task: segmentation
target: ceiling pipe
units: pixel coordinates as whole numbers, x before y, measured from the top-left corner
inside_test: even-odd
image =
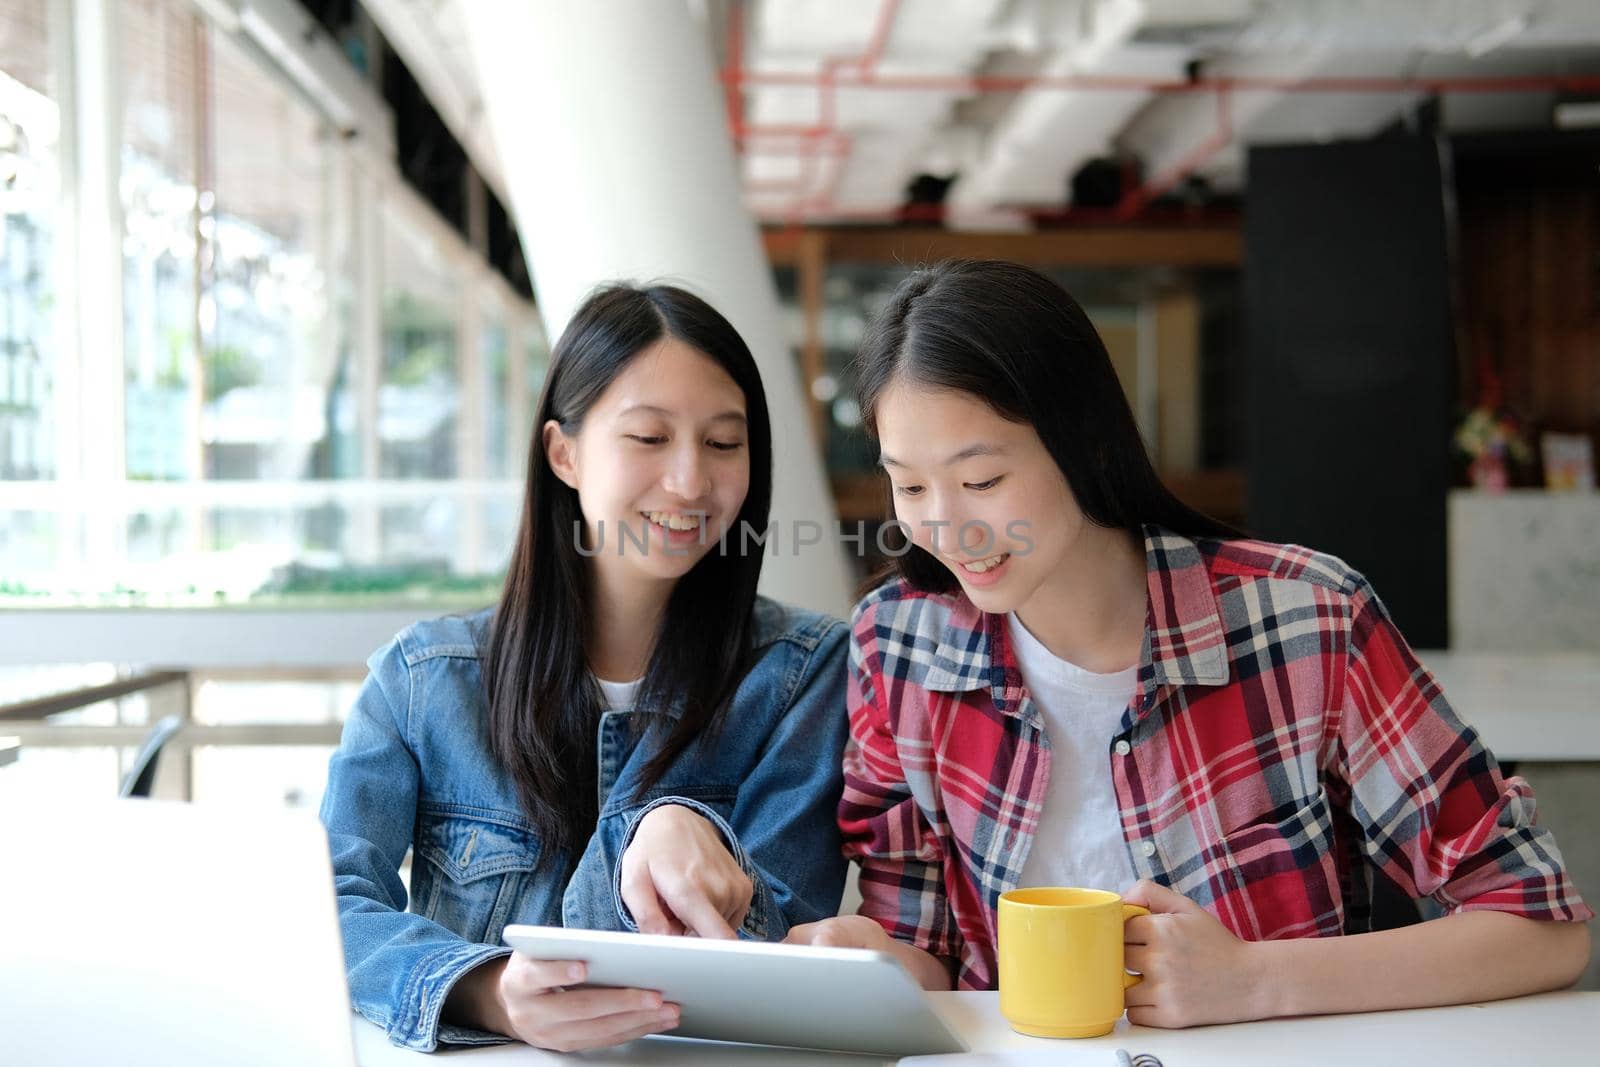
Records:
[[[898,205],[883,212],[841,211],[833,202],[853,148],[853,138],[836,126],[838,89],[949,92],[973,94],[1047,90],[1171,94],[1210,93],[1216,100],[1217,125],[1213,133],[1170,168],[1125,194],[1111,212],[1029,212],[1034,218],[1105,215],[1118,222],[1128,222],[1226,148],[1233,140],[1232,99],[1236,93],[1460,93],[1600,93],[1600,75],[1445,77],[1230,76],[1172,79],[1086,74],[1005,76],[885,74],[877,70],[899,8],[898,0],[882,0],[867,45],[859,56],[826,58],[815,75],[798,72],[766,72],[744,69],[742,4],[730,4],[728,58],[722,73],[734,142],[741,150],[751,141],[776,141],[765,151],[800,156],[801,168],[794,179],[749,183],[748,190],[764,194],[793,192],[795,199],[786,213],[788,225],[799,226],[808,211],[833,217],[886,217],[943,219],[943,205]],[[753,126],[743,119],[743,89],[753,86],[813,87],[818,91],[818,123]],[[808,196],[823,160],[832,158],[832,165],[821,193]]]
[[[726,28],[726,62],[723,69],[722,77],[728,121],[736,153],[742,150],[743,106],[743,86],[737,76],[743,67],[743,3],[730,3]]]
[[[809,201],[799,201],[790,212],[790,225],[798,225],[807,209],[820,213],[825,212],[831,207],[843,174],[854,148],[854,138],[837,128],[837,73],[853,66],[861,77],[870,78],[874,75],[876,66],[886,46],[899,6],[899,0],[881,0],[866,50],[854,60],[840,59],[823,63],[823,72],[828,75],[826,91],[819,101],[825,126],[835,132],[833,163],[829,169],[823,191]]]
[[[800,172],[794,179],[752,183],[747,188],[760,193],[793,193],[795,199],[785,214],[789,226],[799,226],[807,210],[824,211],[830,205],[853,148],[853,137],[838,128],[836,91],[841,73],[853,70],[855,79],[876,77],[876,65],[885,51],[899,7],[899,0],[881,0],[865,50],[858,55],[825,57],[816,76],[806,75],[802,84],[815,87],[818,94],[818,121],[813,125],[751,125],[744,120],[743,90],[749,73],[741,69],[743,54],[743,24],[741,4],[730,4],[728,23],[728,61],[723,72],[732,134],[738,149],[751,140],[771,137],[798,139],[789,149],[801,158]],[[834,160],[822,193],[809,196],[817,181],[816,173],[824,160]]]
[[[1234,135],[1231,110],[1231,95],[1225,90],[1218,90],[1216,96],[1217,126],[1213,133],[1197,147],[1166,171],[1124,195],[1113,211],[1114,217],[1119,221],[1128,221],[1139,215],[1145,207],[1184,180],[1230,144]]]
[[[838,87],[867,90],[965,92],[971,93],[1016,92],[1039,89],[1122,91],[1147,91],[1157,93],[1194,93],[1258,91],[1324,93],[1372,92],[1382,93],[1509,92],[1600,92],[1600,75],[1580,75],[1408,77],[1350,77],[1316,76],[1304,78],[1244,75],[1190,79],[1156,79],[1109,75],[930,75],[874,73],[835,79]],[[747,71],[726,73],[742,86],[818,86],[819,76],[796,72]]]
[[[1088,94],[1068,91],[1021,93],[987,133],[985,151],[963,168],[946,196],[951,218],[960,226],[975,212],[980,220],[999,203],[1027,204],[1053,201],[1061,198],[1061,176],[1074,174],[1086,161],[1104,155],[1119,133],[1150,101],[1152,94],[1142,89],[1101,95],[1090,106]],[[1129,48],[1130,43],[1150,14],[1143,0],[1101,0],[1082,10],[1077,32],[1058,35],[1057,45],[1032,77],[1091,77],[1108,70],[1152,80],[1171,80],[1183,71],[1193,52],[1169,45]]]

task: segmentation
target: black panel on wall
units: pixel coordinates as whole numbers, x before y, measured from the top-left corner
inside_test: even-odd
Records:
[[[1413,647],[1446,646],[1446,500],[1453,362],[1441,167],[1432,139],[1397,137],[1368,142],[1256,148],[1249,151],[1245,225],[1245,316],[1249,347],[1248,524],[1257,536],[1306,545],[1341,557],[1369,577]]]

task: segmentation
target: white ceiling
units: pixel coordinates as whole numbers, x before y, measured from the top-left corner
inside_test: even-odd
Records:
[[[1244,146],[1255,143],[1365,137],[1397,120],[1428,94],[1420,80],[1600,76],[1600,0],[703,0],[692,6],[703,15],[725,69],[734,55],[746,74],[741,154],[747,201],[761,217],[775,222],[891,219],[916,174],[957,176],[946,200],[955,221],[975,225],[1014,224],[1024,211],[1064,209],[1070,176],[1088,159],[1110,155],[1137,160],[1147,180],[1175,179],[1193,171],[1224,192],[1240,188]],[[488,135],[457,6],[472,0],[365,0],[367,8],[493,185],[503,189],[496,149]],[[1556,95],[1552,86],[1516,91],[1444,91],[1442,119],[1450,129],[1547,126]],[[1244,81],[1230,93],[1157,91],[1183,82],[1192,68],[1204,78]],[[1379,80],[1378,87],[1335,85],[1348,91],[1300,91],[1307,79]],[[831,92],[821,84],[829,70],[836,86]],[[727,48],[736,27],[740,48]]]

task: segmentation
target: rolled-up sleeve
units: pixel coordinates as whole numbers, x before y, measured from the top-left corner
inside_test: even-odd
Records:
[[[895,721],[884,699],[885,688],[874,633],[875,604],[859,606],[853,618],[846,697],[850,729],[843,760],[844,789],[839,809],[839,823],[846,857],[860,864],[859,888],[863,899],[859,913],[875,920],[893,937],[937,956],[959,960],[964,942],[950,906],[943,879],[943,850],[939,837],[908,786]]]
[[[1474,730],[1459,719],[1435,679],[1415,657],[1370,586],[1361,581],[1352,599],[1350,641],[1338,738],[1341,757],[1336,770],[1350,785],[1352,814],[1362,830],[1365,853],[1391,881],[1414,897],[1430,896],[1448,911],[1495,910],[1546,920],[1587,921],[1595,916],[1573,883],[1551,832],[1537,825],[1535,798],[1526,780],[1506,776]]]

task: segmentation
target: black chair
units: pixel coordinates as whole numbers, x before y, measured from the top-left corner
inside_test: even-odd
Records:
[[[182,729],[183,719],[177,715],[169,715],[159,720],[151,730],[120,786],[119,797],[149,798],[162,751],[168,742]]]

